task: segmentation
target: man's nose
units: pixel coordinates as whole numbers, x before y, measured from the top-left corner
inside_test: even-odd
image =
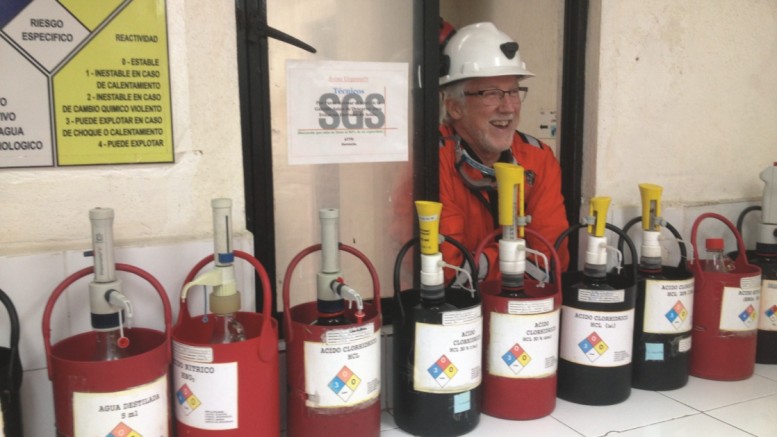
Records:
[[[501,112],[516,112],[520,109],[521,101],[517,99],[512,99],[508,94],[504,94],[501,99],[498,106],[498,110]]]

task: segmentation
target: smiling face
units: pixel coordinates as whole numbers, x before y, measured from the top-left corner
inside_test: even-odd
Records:
[[[463,140],[467,142],[483,163],[489,166],[496,162],[501,152],[509,148],[518,125],[521,105],[520,100],[514,100],[505,95],[496,106],[488,106],[481,97],[476,95],[466,95],[460,98],[448,98],[445,102],[447,112],[453,127]],[[518,87],[518,78],[514,76],[499,76],[493,77],[468,79],[463,86],[465,94],[491,89],[511,90]]]

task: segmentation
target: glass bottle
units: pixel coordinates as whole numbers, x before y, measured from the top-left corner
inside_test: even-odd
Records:
[[[724,252],[724,240],[721,238],[708,238],[705,242],[705,247],[709,256],[709,258],[704,265],[704,271],[722,273],[729,273],[733,268],[733,262]]]
[[[217,314],[212,314],[214,326],[210,343],[213,344],[224,344],[240,342],[246,339],[243,325],[235,318],[235,313]]]
[[[525,291],[523,275],[514,275],[502,274],[502,279],[501,290],[499,296],[510,298],[525,298],[529,297]]]
[[[104,330],[95,331],[96,337],[96,348],[92,358],[93,361],[108,361],[117,360],[129,356],[128,349],[120,346],[120,341],[122,341],[120,331],[117,327],[116,329]]]
[[[344,299],[333,301],[318,301],[318,319],[312,323],[321,326],[331,326],[346,325],[352,323],[345,315],[345,310]]]

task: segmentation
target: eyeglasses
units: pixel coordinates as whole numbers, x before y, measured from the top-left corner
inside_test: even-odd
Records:
[[[484,104],[488,106],[497,106],[501,103],[503,98],[507,95],[513,103],[523,102],[528,92],[528,87],[518,87],[510,90],[490,89],[471,92],[464,92],[465,96],[478,96]]]

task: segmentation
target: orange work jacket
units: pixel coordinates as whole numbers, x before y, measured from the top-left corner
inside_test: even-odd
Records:
[[[526,228],[539,232],[552,246],[560,234],[569,228],[561,191],[561,172],[560,165],[549,147],[535,138],[516,131],[511,149],[515,162],[525,168],[525,214],[531,216],[531,222]],[[497,227],[491,211],[464,182],[456,167],[456,135],[448,125],[440,125],[439,169],[440,201],[443,205],[440,222],[440,233],[456,239],[472,252]],[[488,259],[489,270],[485,280],[499,279],[498,256],[498,247],[495,242],[490,244],[482,251]],[[460,266],[464,256],[451,244],[442,244],[441,249],[445,262]],[[550,261],[550,252],[543,243],[527,233],[525,237],[528,247],[545,253]],[[558,251],[562,271],[566,270],[569,260],[566,238]],[[464,163],[461,167],[474,181],[483,178],[483,173]],[[482,190],[482,195],[488,200],[490,196],[498,196],[496,191]],[[450,269],[446,269],[446,281],[456,274]]]

